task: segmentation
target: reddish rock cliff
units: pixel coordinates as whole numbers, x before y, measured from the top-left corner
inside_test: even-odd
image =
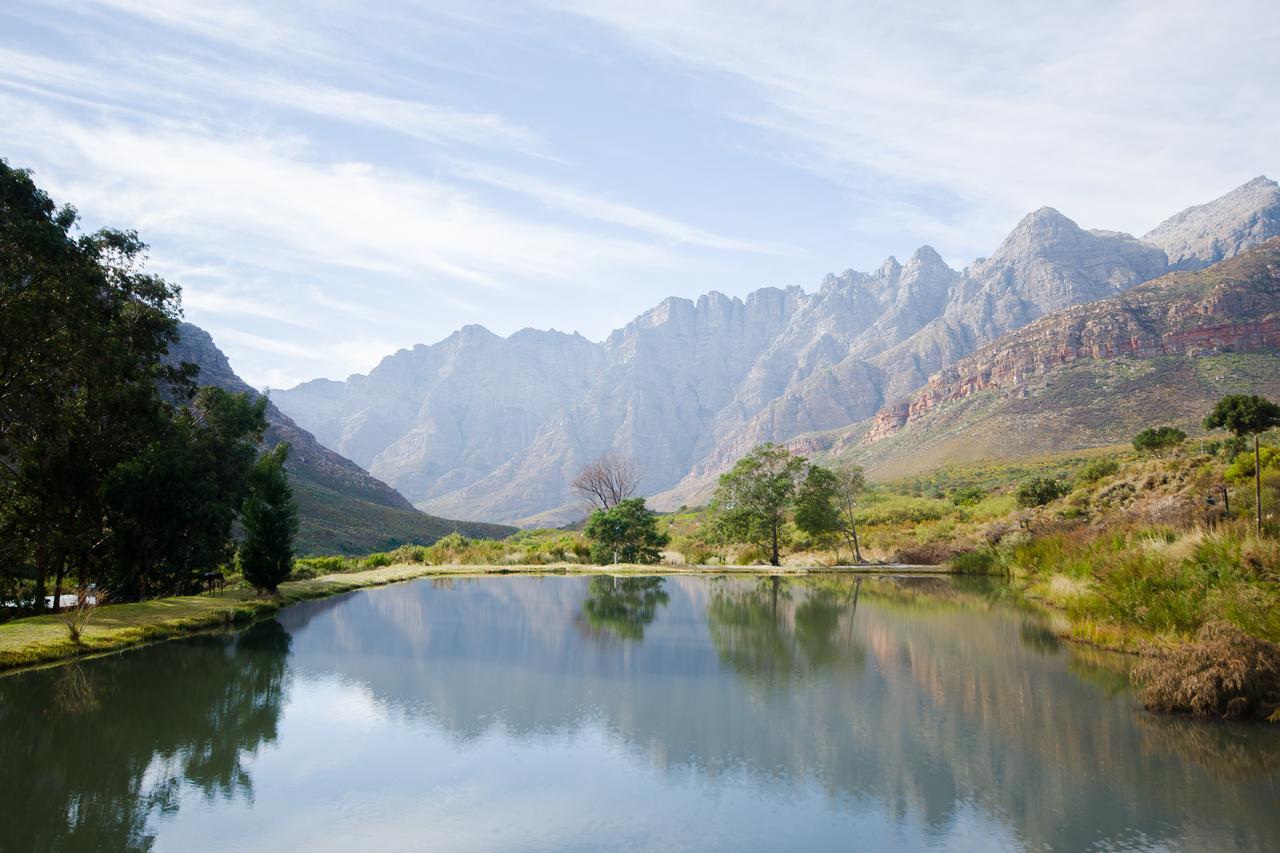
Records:
[[[1173,273],[1120,295],[1055,312],[980,350],[931,377],[927,384],[907,399],[882,409],[860,441],[863,446],[877,442],[946,402],[960,400],[989,388],[1008,389],[1022,385],[1031,377],[1077,360],[1105,360],[1128,356],[1142,358],[1280,349],[1280,241],[1278,237],[1243,255],[1196,273]]]

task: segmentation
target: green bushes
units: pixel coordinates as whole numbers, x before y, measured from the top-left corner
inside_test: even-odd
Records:
[[[1133,447],[1140,452],[1161,453],[1179,446],[1186,440],[1186,432],[1171,426],[1161,426],[1153,428],[1146,429],[1137,434],[1133,440]]]
[[[952,504],[958,507],[965,506],[973,506],[982,502],[987,496],[987,492],[983,489],[974,485],[969,485],[960,488],[952,492],[950,496],[950,500]]]
[[[962,574],[996,574],[1004,572],[998,555],[994,550],[986,548],[975,550],[957,553],[949,562],[950,571]]]
[[[1205,587],[1194,571],[1183,565],[1172,565],[1159,555],[1139,550],[1117,554],[1095,570],[1094,586],[1090,593],[1077,600],[1070,609],[1073,616],[1099,619],[1135,626],[1153,633],[1192,633],[1203,623],[1201,608],[1204,601]]]
[[[1085,484],[1091,484],[1117,473],[1120,467],[1118,460],[1107,458],[1093,460],[1082,467],[1075,477],[1079,482]]]
[[[1068,485],[1060,480],[1047,477],[1035,477],[1021,484],[1016,495],[1018,506],[1025,508],[1030,508],[1045,505],[1067,494],[1070,490]]]
[[[869,498],[865,505],[855,514],[859,525],[874,526],[909,524],[916,524],[927,521],[935,521],[954,511],[949,504],[938,499],[897,495],[880,495]]]

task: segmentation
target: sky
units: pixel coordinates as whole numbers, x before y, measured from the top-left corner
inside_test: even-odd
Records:
[[[525,327],[576,331],[596,341],[664,298],[718,290],[738,297],[764,286],[817,287],[826,272],[875,268],[890,253],[904,261],[920,244],[932,245],[956,268],[991,252],[1026,212],[1050,204],[1084,226],[1142,233],[1184,207],[1209,200],[1262,173],[1280,178],[1280,4],[1261,2],[910,3],[795,0],[596,2],[206,2],[199,0],[8,0],[0,6],[0,156],[81,212],[84,228],[133,227],[151,247],[149,268],[182,286],[185,317],[210,331],[242,377],[258,387],[289,387],[303,380],[365,372],[398,348],[437,341],[463,325],[480,324],[504,336]]]

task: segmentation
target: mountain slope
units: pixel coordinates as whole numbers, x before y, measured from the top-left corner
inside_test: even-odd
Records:
[[[812,452],[851,452],[882,477],[915,474],[942,463],[998,456],[1021,456],[1126,442],[1139,430],[1155,424],[1174,424],[1195,434],[1204,415],[1224,393],[1254,393],[1280,397],[1280,237],[1200,271],[1175,272],[1110,298],[1057,311],[1004,337],[939,372],[910,397],[881,411],[873,420],[849,429],[798,438],[795,444]]]
[[[1220,198],[1208,203],[1191,207],[1166,220],[1146,235],[1143,240],[1164,249],[1172,270],[1188,270],[1199,269],[1235,255],[1248,248],[1280,235],[1280,185],[1264,176],[1260,176]]]
[[[1051,207],[1028,213],[991,256],[954,271],[927,245],[904,264],[890,257],[873,273],[850,271],[826,278],[818,290],[764,288],[738,300],[713,291],[695,301],[671,297],[597,344],[575,335],[525,330],[507,339],[470,326],[441,342],[395,353],[369,373],[340,383],[322,380],[273,394],[273,400],[323,441],[404,492],[418,507],[435,513],[533,524],[570,521],[581,513],[568,485],[583,463],[608,450],[634,457],[644,475],[640,490],[663,509],[698,500],[733,460],[756,444],[846,428],[921,387],[934,373],[1012,331],[1062,308],[1110,297],[1167,272],[1166,248],[1185,265],[1217,253],[1228,257],[1275,229],[1273,183],[1261,177],[1214,202],[1186,211],[1151,232],[1162,245],[1113,232],[1085,230]],[[1199,246],[1206,233],[1212,250]]]
[[[392,548],[405,543],[428,544],[455,530],[472,537],[499,538],[512,532],[512,528],[489,524],[452,521],[423,514],[414,508],[402,495],[355,464],[325,447],[269,401],[267,410],[268,430],[264,441],[269,447],[283,440],[292,446],[286,465],[298,504],[300,525],[295,547],[300,554],[340,553],[360,554]],[[200,367],[198,383],[258,397],[258,393],[239,378],[207,332],[192,324],[182,323],[179,341],[170,348],[169,359],[174,363],[190,362]]]

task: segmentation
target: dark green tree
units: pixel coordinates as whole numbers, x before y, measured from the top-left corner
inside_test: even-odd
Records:
[[[294,538],[298,528],[297,509],[284,467],[288,452],[288,444],[281,443],[261,457],[254,465],[249,475],[249,492],[241,515],[246,534],[238,557],[245,580],[257,587],[272,592],[288,577],[292,567]]]
[[[651,564],[660,561],[660,550],[670,541],[666,534],[658,530],[656,516],[646,507],[644,497],[626,498],[608,509],[595,509],[587,520],[584,531],[591,543],[592,561],[598,564],[621,563]]]
[[[175,593],[191,587],[198,573],[230,562],[233,549],[233,525],[245,502],[265,425],[265,400],[214,388],[201,389],[189,406],[177,411],[164,435],[110,473],[104,491],[109,529],[109,564],[104,573],[111,586],[142,598],[153,593]]]
[[[170,410],[160,393],[165,388],[175,400],[189,393],[190,370],[167,368],[161,360],[177,334],[178,288],[141,270],[146,248],[133,233],[108,230],[74,237],[77,215],[71,207],[57,208],[26,173],[0,161],[0,530],[0,565],[27,574],[30,598],[40,607],[50,578],[58,590],[65,572],[74,570],[81,582],[99,565],[109,538],[102,496],[104,481],[116,466],[132,457],[164,431]]]
[[[1203,425],[1206,430],[1225,429],[1242,438],[1252,435],[1255,455],[1255,514],[1256,534],[1261,536],[1262,522],[1261,468],[1259,442],[1259,435],[1280,425],[1280,405],[1257,395],[1229,395],[1222,398],[1205,418]]]
[[[727,536],[769,548],[771,565],[780,565],[780,538],[796,493],[807,472],[807,459],[791,453],[784,447],[767,443],[756,448],[736,463],[732,469],[721,476],[711,507],[713,517],[721,531]]]
[[[865,475],[861,466],[847,462],[830,469],[815,465],[809,466],[808,473],[798,489],[795,500],[794,519],[797,528],[815,538],[843,540],[852,550],[855,562],[863,563],[857,531],[856,512],[859,498],[866,487]]]
[[[1067,484],[1060,480],[1047,477],[1035,477],[1021,484],[1016,494],[1016,499],[1019,506],[1025,508],[1041,506],[1049,503],[1067,494],[1070,490]]]
[[[1161,426],[1143,430],[1135,436],[1132,443],[1135,449],[1140,452],[1149,452],[1159,455],[1182,444],[1187,437],[1185,432],[1172,426]]]

